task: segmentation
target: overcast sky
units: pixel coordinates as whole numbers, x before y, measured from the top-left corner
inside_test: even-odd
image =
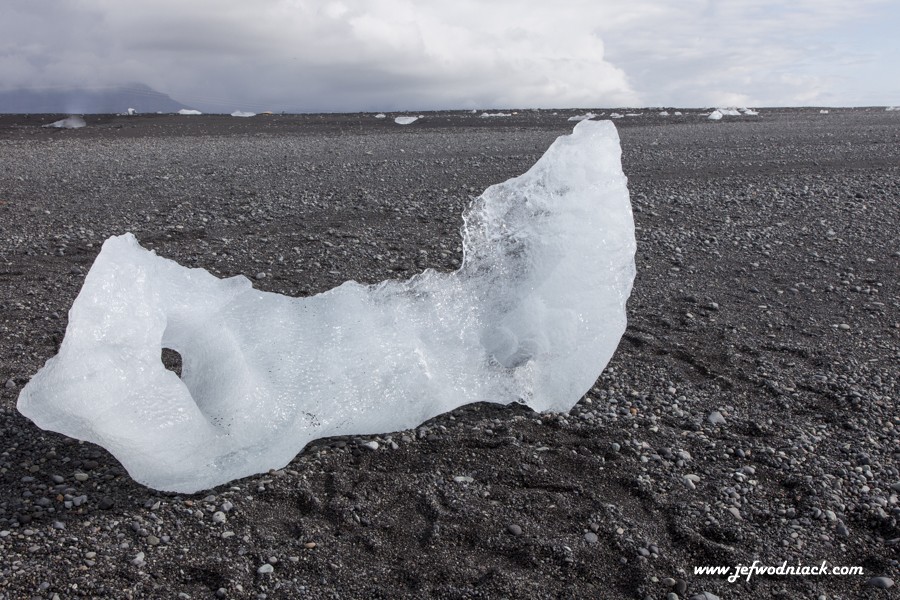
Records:
[[[77,86],[98,87],[134,82],[147,84],[185,104],[207,109],[334,111],[518,107],[900,105],[900,0],[333,0],[2,0],[0,7],[0,88]]]

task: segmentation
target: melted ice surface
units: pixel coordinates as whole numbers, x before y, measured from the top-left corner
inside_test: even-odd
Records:
[[[634,276],[634,227],[616,130],[610,122],[582,121],[572,135],[560,137],[526,174],[487,189],[465,214],[463,265],[454,273],[424,272],[408,280],[362,285],[352,281],[310,298],[294,298],[255,290],[244,276],[220,279],[201,269],[188,269],[142,248],[130,233],[106,240],[73,306],[62,347],[21,392],[17,408],[40,427],[99,444],[109,450],[137,481],[160,490],[193,492],[286,465],[311,439],[340,434],[365,434],[409,428],[470,401],[523,402],[537,410],[568,411],[594,383],[615,349],[626,325],[625,307]],[[160,349],[172,348],[183,356],[182,379],[162,366]]]

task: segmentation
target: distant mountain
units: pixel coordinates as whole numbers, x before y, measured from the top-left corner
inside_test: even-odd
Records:
[[[116,87],[94,88],[60,87],[56,88],[0,90],[0,113],[42,113],[95,114],[123,113],[129,108],[133,108],[139,113],[174,112],[187,107],[166,95],[142,84],[131,84]]]

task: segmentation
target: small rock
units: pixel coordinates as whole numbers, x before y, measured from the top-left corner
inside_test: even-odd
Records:
[[[739,509],[736,507],[731,506],[733,507],[728,507],[728,511],[738,520],[743,520],[742,516]]]
[[[881,589],[888,589],[894,586],[894,581],[890,578],[881,576],[879,577],[873,577],[867,580],[867,585]]]
[[[456,476],[453,478],[455,482],[460,483],[471,483],[475,480],[471,477],[467,476]]]
[[[221,511],[218,511],[213,514],[212,519],[214,523],[222,524],[226,522],[226,517],[225,513]]]
[[[85,473],[81,472],[75,472],[74,477],[77,481],[82,482],[87,481],[89,477],[89,475]]]
[[[255,277],[257,280],[261,280],[266,278],[266,276],[267,276],[265,272],[258,272]]]
[[[707,418],[708,422],[714,425],[725,425],[726,421],[723,415],[718,411],[714,411],[709,414]]]
[[[144,564],[145,560],[145,555],[143,552],[139,552],[131,561],[131,564],[137,566],[141,566]]]
[[[584,534],[584,538],[586,542],[590,544],[594,544],[598,542],[598,537],[596,533],[590,532]]]
[[[691,600],[721,600],[718,596],[709,592],[704,591],[691,597]]]
[[[362,443],[361,446],[366,449],[373,451],[378,450],[379,446],[378,442],[374,441],[367,441],[369,442]]]
[[[98,503],[98,507],[102,510],[108,510],[110,509],[115,505],[112,499],[108,497],[102,497]]]
[[[266,574],[271,573],[275,570],[274,569],[273,565],[272,565],[268,563],[262,565],[257,569],[257,573],[262,574]]]
[[[849,531],[845,524],[839,520],[836,526],[836,531],[839,536],[845,537],[849,536]]]
[[[509,533],[514,536],[518,536],[522,534],[522,529],[519,525],[515,524],[512,524],[507,527],[508,534]]]
[[[14,379],[13,378],[9,378],[5,383],[5,387],[8,389],[12,389],[16,387],[16,383]]]
[[[148,544],[152,546],[156,546],[160,543],[160,539],[156,536],[151,534],[147,536],[146,540]]]

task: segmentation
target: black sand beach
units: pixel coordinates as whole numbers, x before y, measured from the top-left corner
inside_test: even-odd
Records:
[[[900,565],[900,112],[872,109],[761,109],[759,115],[709,120],[695,109],[663,117],[648,109],[617,119],[637,230],[637,277],[629,306],[629,327],[612,361],[595,386],[569,414],[536,414],[523,407],[482,404],[463,407],[412,430],[314,442],[285,468],[193,495],[158,493],[134,482],[104,449],[40,430],[14,409],[19,391],[60,345],[71,306],[104,238],[129,231],[160,255],[225,276],[244,274],[260,289],[296,296],[317,294],[349,279],[370,283],[459,266],[461,211],[486,187],[525,172],[582,110],[528,111],[491,119],[464,112],[427,113],[408,127],[369,114],[230,116],[87,116],[85,129],[40,128],[62,116],[0,115],[0,598],[638,598],[874,598],[895,597]],[[751,565],[861,567],[863,574],[726,576],[695,574],[695,567]]]

